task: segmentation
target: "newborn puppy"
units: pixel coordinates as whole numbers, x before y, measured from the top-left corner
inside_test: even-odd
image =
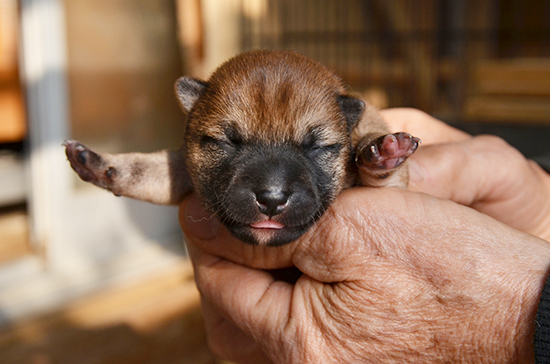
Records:
[[[72,167],[82,179],[120,195],[159,204],[178,204],[192,190],[198,194],[207,209],[214,215],[238,238],[247,243],[275,246],[288,243],[296,239],[315,223],[341,191],[354,185],[407,187],[408,177],[405,161],[417,148],[419,140],[404,133],[390,134],[378,113],[362,101],[347,94],[341,80],[327,68],[311,59],[293,52],[267,51],[253,51],[236,56],[219,67],[207,82],[187,77],[178,78],[175,87],[176,95],[182,107],[188,114],[182,149],[175,151],[163,151],[147,154],[136,153],[111,155],[98,153],[75,141],[65,141],[66,153]],[[360,179],[357,169],[362,169]]]

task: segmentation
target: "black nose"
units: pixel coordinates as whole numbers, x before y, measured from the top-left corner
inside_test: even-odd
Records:
[[[280,214],[285,210],[286,204],[288,200],[288,194],[282,191],[278,190],[264,190],[256,193],[256,204],[258,205],[260,212],[270,217]]]

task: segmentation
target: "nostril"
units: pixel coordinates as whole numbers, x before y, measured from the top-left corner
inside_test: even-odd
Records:
[[[271,217],[282,213],[287,205],[288,198],[288,194],[282,191],[275,191],[267,190],[256,193],[256,203],[261,213],[262,213]]]

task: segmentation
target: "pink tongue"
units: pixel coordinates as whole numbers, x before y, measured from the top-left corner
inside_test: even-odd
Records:
[[[266,221],[262,221],[250,224],[250,226],[254,228],[265,229],[280,229],[284,228],[284,225],[278,222],[271,220],[264,220]]]

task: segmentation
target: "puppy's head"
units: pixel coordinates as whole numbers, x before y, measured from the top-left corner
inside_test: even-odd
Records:
[[[205,82],[183,77],[176,84],[176,92],[182,107],[189,112],[184,147],[187,154],[187,166],[194,187],[208,209],[215,213],[232,233],[245,242],[266,245],[280,245],[293,241],[306,231],[323,213],[340,191],[352,184],[350,131],[360,118],[364,108],[363,101],[345,95],[341,81],[325,67],[306,57],[290,52],[255,51],[237,56],[224,64]]]

